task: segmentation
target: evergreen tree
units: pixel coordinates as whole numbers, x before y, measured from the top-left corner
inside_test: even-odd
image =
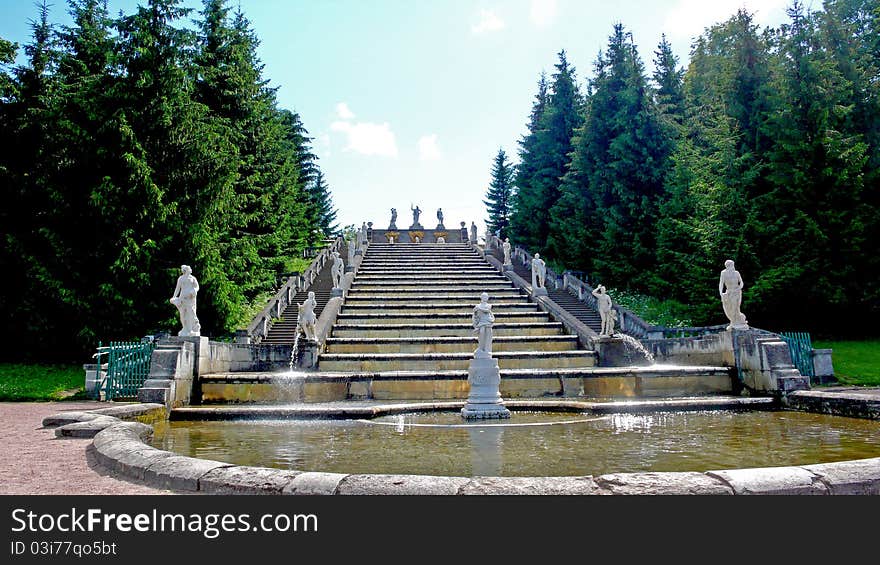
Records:
[[[538,133],[548,101],[548,90],[546,78],[546,74],[542,71],[538,85],[538,91],[535,98],[527,127],[529,131],[518,142],[519,163],[516,167],[514,183],[516,188],[512,197],[510,220],[511,234],[516,241],[521,237],[525,237],[529,226],[528,217],[529,198],[531,194],[531,188],[536,174],[539,155],[538,140]],[[520,198],[523,193],[526,197],[524,202]]]
[[[655,53],[653,78],[655,85],[655,101],[660,114],[671,128],[670,135],[675,135],[676,131],[681,125],[684,113],[684,104],[683,81],[685,71],[678,66],[678,59],[673,52],[671,46],[664,33]]]
[[[853,301],[862,285],[861,259],[867,252],[861,241],[863,233],[864,172],[867,159],[867,146],[861,135],[849,130],[849,100],[851,85],[838,70],[833,60],[821,44],[814,16],[805,12],[801,2],[794,2],[788,12],[792,22],[781,30],[778,61],[771,84],[773,110],[767,118],[768,135],[773,139],[773,146],[767,153],[767,167],[771,190],[755,199],[752,204],[760,216],[760,230],[756,230],[756,247],[760,249],[762,269],[755,279],[753,304],[771,324],[809,324],[815,316],[832,320],[837,312],[855,312]],[[810,281],[796,292],[791,291],[803,281]]]
[[[315,208],[318,212],[317,226],[323,237],[329,237],[338,232],[340,228],[336,222],[337,210],[334,208],[331,193],[323,174],[320,169],[316,169],[314,175],[314,179],[309,189],[311,200]]]
[[[564,196],[552,211],[555,228],[551,236],[555,256],[567,263],[592,272],[616,285],[647,289],[654,285],[655,261],[655,232],[659,206],[664,196],[663,181],[668,165],[669,142],[661,128],[637,49],[621,24],[616,24],[610,37],[607,50],[597,61],[584,125],[577,131],[573,161],[563,187]],[[564,255],[566,249],[592,252],[579,258]]]
[[[752,202],[770,189],[764,156],[771,144],[765,125],[769,110],[768,86],[771,65],[769,38],[759,33],[751,14],[741,9],[727,21],[709,28],[694,44],[684,86],[686,111],[683,136],[679,141],[673,157],[675,168],[667,184],[668,198],[658,230],[659,271],[667,292],[695,307],[695,321],[702,323],[717,323],[717,274],[726,259],[734,259],[743,274],[760,272],[760,263],[755,243],[755,232],[760,229],[760,217]],[[683,278],[688,284],[678,284]]]
[[[488,217],[486,221],[488,230],[492,233],[497,234],[503,239],[507,237],[511,211],[511,203],[513,191],[514,173],[513,165],[507,161],[507,157],[503,149],[499,149],[493,164],[491,172],[491,180],[484,203],[487,207]]]
[[[575,69],[569,65],[565,52],[561,50],[550,91],[533,139],[529,140],[529,163],[525,170],[534,172],[528,177],[517,178],[517,196],[513,222],[516,240],[535,252],[546,253],[550,234],[550,210],[560,197],[560,182],[568,167],[574,132],[582,123],[581,109],[583,104],[575,79]]]

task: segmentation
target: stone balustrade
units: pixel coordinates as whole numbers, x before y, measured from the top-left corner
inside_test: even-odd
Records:
[[[267,336],[273,320],[279,318],[292,301],[297,292],[308,290],[314,282],[320,272],[331,259],[334,250],[342,253],[345,248],[345,240],[340,236],[318,253],[310,265],[303,273],[294,275],[288,278],[266,305],[254,318],[246,330],[237,332],[237,339],[258,343]]]

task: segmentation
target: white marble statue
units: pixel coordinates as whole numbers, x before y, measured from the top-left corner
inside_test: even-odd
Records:
[[[342,259],[337,251],[333,251],[332,255],[333,257],[333,264],[331,269],[331,273],[333,281],[333,287],[337,289],[341,288],[342,280],[344,273],[344,264]]]
[[[719,282],[719,291],[721,298],[724,311],[730,323],[726,329],[748,329],[747,319],[740,310],[741,306],[742,298],[743,281],[739,272],[735,270],[734,261],[728,259],[725,263],[725,269],[721,271]]]
[[[615,331],[614,327],[617,317],[616,312],[613,308],[612,300],[603,285],[600,285],[592,291],[592,295],[597,298],[597,309],[600,315],[601,321],[601,325],[600,336],[613,336]]]
[[[360,229],[360,245],[366,245],[367,243],[368,228],[367,227],[366,223],[365,221]]]
[[[540,258],[540,254],[536,253],[532,261],[532,285],[533,289],[541,289],[545,288],[546,270],[546,263]]]
[[[316,318],[315,309],[317,305],[314,292],[310,291],[307,298],[302,304],[298,304],[298,325],[302,330],[305,336],[308,341],[316,341]]]
[[[441,236],[437,238],[437,243],[444,244],[442,243],[446,243],[445,240],[446,239],[442,236]]]
[[[471,241],[475,246],[478,242],[477,239],[478,237],[476,224],[473,221],[470,228],[470,237]]]
[[[503,255],[504,253],[504,265],[511,265],[512,261],[511,260],[511,245],[508,238],[506,238],[502,245]]]
[[[354,260],[356,253],[357,244],[354,239],[348,241],[348,265],[354,265]]]
[[[485,291],[481,295],[481,302],[474,307],[473,311],[472,320],[474,332],[478,334],[478,346],[474,353],[476,359],[485,358],[491,358],[492,354],[492,342],[493,332],[492,327],[495,320],[495,317],[488,302],[489,296]]]
[[[200,336],[200,324],[196,314],[197,306],[196,296],[199,289],[199,285],[197,279],[193,276],[191,267],[187,265],[181,265],[181,274],[178,278],[173,296],[170,300],[170,303],[178,307],[182,328],[178,333],[179,336]]]

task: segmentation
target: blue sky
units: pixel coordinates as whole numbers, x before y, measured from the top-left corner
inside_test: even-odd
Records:
[[[387,227],[391,206],[399,210],[398,226],[410,224],[409,204],[418,204],[425,212],[421,222],[428,227],[434,222],[436,208],[443,207],[447,228],[475,220],[482,235],[486,213],[482,201],[488,185],[491,163],[500,146],[515,160],[516,142],[524,132],[541,70],[551,73],[559,50],[565,49],[583,85],[615,22],[622,22],[632,34],[648,70],[661,35],[664,31],[685,66],[691,42],[707,26],[725,19],[743,6],[755,13],[758,24],[775,25],[785,21],[786,0],[620,0],[599,2],[572,0],[230,0],[232,7],[240,5],[262,42],[258,54],[265,65],[264,76],[278,89],[279,106],[299,112],[312,137],[336,204],[341,225],[373,221],[377,227]],[[22,43],[29,41],[28,21],[38,13],[30,0],[1,0],[0,37]],[[68,23],[66,1],[55,0],[51,15],[52,22]],[[107,0],[112,14],[132,12],[136,0]],[[199,9],[201,0],[187,0],[184,4]]]

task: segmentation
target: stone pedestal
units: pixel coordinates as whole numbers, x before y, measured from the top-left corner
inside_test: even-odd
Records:
[[[540,288],[533,287],[533,295],[534,297],[543,296],[547,296],[548,294],[547,289],[542,287]]]
[[[594,340],[594,348],[597,354],[599,367],[649,366],[653,363],[643,354],[635,349],[631,341],[632,337],[629,341],[621,335],[619,334],[613,336],[600,336]]]
[[[331,289],[330,296],[333,297],[343,297],[344,293],[343,289],[341,288],[335,287]]]
[[[501,378],[497,360],[493,358],[475,358],[470,362],[468,381],[470,385],[470,390],[467,402],[461,413],[464,419],[479,419],[510,418],[510,412],[504,405],[499,390]]]
[[[301,352],[300,352],[297,364],[297,368],[302,369],[314,369],[317,365],[319,350],[319,345],[317,341],[311,340],[303,340],[303,342],[300,346]]]

